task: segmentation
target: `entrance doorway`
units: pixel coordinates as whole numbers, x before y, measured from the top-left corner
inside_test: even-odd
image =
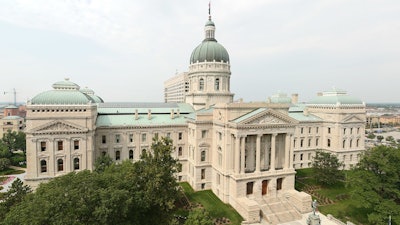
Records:
[[[262,183],[262,195],[266,195],[267,194],[268,184],[268,180],[263,180]]]

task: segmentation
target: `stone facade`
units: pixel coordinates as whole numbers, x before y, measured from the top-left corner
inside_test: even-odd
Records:
[[[345,168],[349,168],[357,162],[359,154],[364,150],[364,138],[365,104],[348,96],[346,92],[335,90],[326,92],[307,104],[297,104],[298,94],[289,98],[284,94],[273,95],[264,102],[253,102],[233,101],[233,95],[230,91],[230,66],[227,51],[214,40],[215,24],[209,19],[206,24],[206,38],[201,45],[197,47],[192,55],[187,79],[172,79],[174,84],[181,82],[189,87],[183,103],[170,102],[164,103],[103,103],[101,99],[93,97],[95,92],[80,91],[79,86],[67,80],[55,83],[52,90],[39,94],[27,104],[27,181],[33,184],[73,171],[92,170],[95,159],[104,154],[108,154],[117,162],[124,160],[137,161],[142,152],[150,150],[152,139],[163,136],[171,138],[176,148],[174,155],[182,165],[182,170],[177,176],[178,181],[186,181],[196,190],[210,189],[224,202],[233,206],[249,224],[262,221],[273,224],[299,219],[300,213],[311,212],[311,195],[294,190],[296,168],[309,167],[316,150],[324,150],[338,155],[345,163]],[[211,47],[202,49],[202,44]]]

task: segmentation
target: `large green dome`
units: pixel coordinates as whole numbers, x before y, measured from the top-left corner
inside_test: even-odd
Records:
[[[215,38],[215,25],[213,21],[209,18],[206,23],[205,26],[205,38],[202,43],[195,48],[192,53],[190,59],[190,64],[207,61],[208,62],[220,62],[229,63],[229,55],[226,49],[220,44],[219,44]]]
[[[205,40],[193,50],[192,55],[191,53],[190,63],[202,62],[206,61],[208,62],[212,62],[215,60],[216,62],[220,62],[222,61],[226,63],[229,63],[229,55],[226,49],[220,44],[216,41],[210,40]]]

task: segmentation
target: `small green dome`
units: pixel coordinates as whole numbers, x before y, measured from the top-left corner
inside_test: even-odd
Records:
[[[207,19],[205,26],[215,26],[214,22],[210,19],[208,21]]]
[[[104,101],[101,97],[97,96],[93,90],[88,88],[89,87],[84,87],[86,88],[81,88],[80,91],[85,94],[86,94],[92,98],[95,103],[103,103]]]
[[[90,102],[95,102],[91,97],[79,91],[69,90],[49,90],[51,91],[46,91],[41,93],[37,95],[31,100],[31,104],[59,104],[63,105],[74,104],[87,104]]]
[[[212,62],[215,60],[216,62],[220,62],[222,61],[226,63],[229,63],[229,55],[226,49],[214,39],[215,40],[208,40],[206,39],[199,45],[194,49],[191,55],[190,61],[191,65],[193,63],[208,61],[206,62]]]
[[[65,105],[69,104],[73,105],[78,104],[87,104],[91,102],[95,104],[95,100],[87,94],[83,93],[84,92],[79,91],[80,86],[68,80],[70,79],[65,79],[64,81],[60,81],[53,84],[52,87],[55,89],[47,91],[41,93],[37,95],[31,100],[31,104],[36,104],[51,105],[58,104]]]

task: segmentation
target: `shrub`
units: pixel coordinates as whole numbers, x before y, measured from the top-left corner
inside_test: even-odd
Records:
[[[0,171],[3,171],[8,168],[11,164],[10,160],[7,158],[0,158]]]

